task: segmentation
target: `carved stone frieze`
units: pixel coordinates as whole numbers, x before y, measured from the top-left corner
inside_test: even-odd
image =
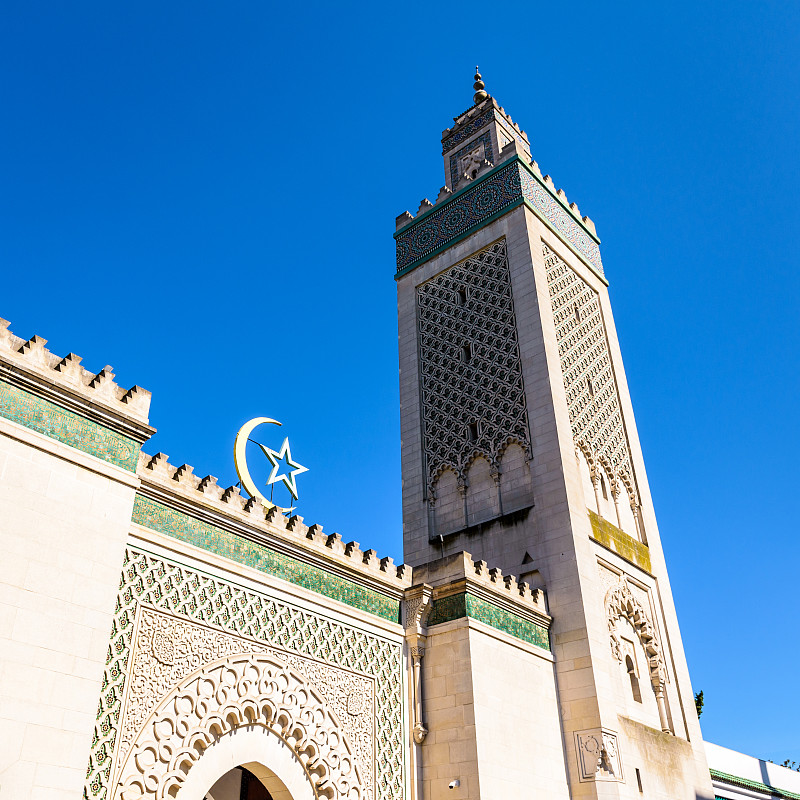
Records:
[[[372,796],[367,787],[349,737],[319,690],[308,682],[306,678],[274,655],[251,653],[224,656],[195,670],[179,682],[159,701],[132,743],[116,784],[115,800],[168,800],[178,795],[194,765],[210,745],[242,726],[263,726],[278,736],[302,763],[318,797],[358,800]]]
[[[204,625],[142,606],[139,611],[138,624],[132,647],[130,679],[122,710],[118,749],[115,761],[117,772],[126,764],[133,743],[147,725],[155,708],[190,675],[221,659],[235,659],[242,656],[265,657],[289,667],[317,692],[346,735],[364,785],[363,798],[373,797],[374,731],[373,727],[375,691],[374,682],[371,678],[275,648]]]

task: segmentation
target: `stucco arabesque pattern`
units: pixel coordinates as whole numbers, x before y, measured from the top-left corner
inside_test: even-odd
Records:
[[[605,599],[605,606],[608,623],[612,653],[615,659],[622,664],[624,657],[623,643],[618,631],[617,625],[620,618],[626,619],[634,629],[644,649],[648,662],[650,680],[657,695],[663,693],[666,676],[664,661],[661,649],[654,626],[645,609],[633,593],[625,575],[620,575],[618,581],[608,589]]]
[[[417,315],[424,437],[429,498],[435,500],[435,482],[446,468],[455,472],[460,486],[465,486],[468,467],[476,457],[483,456],[496,474],[503,451],[512,442],[520,445],[530,459],[531,446],[510,280],[506,241],[502,239],[420,286],[417,291]],[[470,439],[469,423],[478,424],[477,438]]]
[[[588,462],[593,481],[598,479],[600,467],[605,470],[611,482],[611,490],[618,498],[624,486],[635,514],[639,504],[633,473],[630,449],[622,417],[619,393],[611,362],[604,323],[597,293],[543,242],[542,247],[545,262],[549,292],[556,329],[556,335],[574,442]]]
[[[403,673],[401,645],[221,579],[131,547],[126,551],[87,773],[84,798],[108,800],[114,749],[120,730],[120,718],[138,605],[144,604],[189,620],[207,624],[226,632],[245,637],[285,653],[284,660],[290,662],[292,656],[304,657],[374,679],[374,783],[376,800],[400,800],[403,795]]]
[[[244,726],[262,725],[280,738],[303,765],[316,797],[347,800],[361,800],[372,795],[365,791],[348,738],[318,691],[307,683],[304,677],[277,659],[264,654],[248,653],[229,656],[206,665],[179,682],[157,706],[138,735],[124,764],[113,800],[168,800],[178,795],[193,767],[207,748],[224,736]]]
[[[203,625],[141,606],[135,638],[131,653],[132,664],[120,727],[119,742],[115,758],[115,769],[120,770],[127,757],[133,741],[158,703],[190,674],[214,661],[243,654],[265,655],[296,670],[316,689],[336,716],[353,749],[364,783],[370,790],[364,797],[372,797],[374,746],[373,726],[374,712],[374,679],[276,649]]]

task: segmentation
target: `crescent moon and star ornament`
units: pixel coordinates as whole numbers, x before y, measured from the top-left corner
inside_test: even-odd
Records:
[[[267,487],[282,482],[294,500],[298,499],[296,477],[309,470],[303,466],[293,459],[288,438],[286,436],[278,452],[250,438],[252,433],[259,425],[266,424],[282,425],[276,420],[265,417],[257,417],[245,423],[237,434],[234,445],[234,460],[237,473],[242,486],[251,497],[257,497],[266,509],[276,507],[282,513],[286,514],[295,510],[294,507],[282,508],[266,498],[254,481],[248,467],[246,457],[246,445],[249,440],[259,447],[271,465],[271,471],[266,483]]]

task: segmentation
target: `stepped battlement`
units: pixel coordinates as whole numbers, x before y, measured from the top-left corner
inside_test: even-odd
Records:
[[[355,578],[354,573],[367,583],[379,584],[384,591],[388,589],[398,595],[411,585],[411,568],[403,564],[395,565],[392,557],[379,557],[374,549],[362,550],[358,541],[345,542],[339,533],[325,534],[321,524],[306,525],[302,516],[285,516],[274,506],[266,510],[259,499],[243,497],[238,486],[221,487],[214,475],[196,476],[192,466],[185,464],[176,467],[169,463],[168,456],[162,452],[152,456],[142,452],[139,456],[137,475],[143,482],[142,492],[156,499],[176,502],[176,506],[185,510],[187,502],[205,520],[255,538],[267,545],[287,554],[308,559],[330,569],[333,564],[348,577]]]
[[[426,583],[434,587],[434,597],[438,598],[465,591],[479,595],[515,613],[531,615],[540,622],[549,623],[545,592],[540,589],[532,589],[525,581],[518,581],[514,575],[504,575],[499,567],[490,567],[485,560],[474,560],[470,553],[464,551],[442,558],[414,568],[414,584]]]
[[[116,384],[111,366],[107,365],[96,374],[81,366],[82,358],[72,353],[62,357],[51,352],[45,346],[48,340],[36,335],[27,340],[12,333],[7,320],[0,319],[0,377],[71,410],[90,416],[143,442],[155,431],[147,425],[151,393],[136,384],[128,389]]]
[[[596,236],[596,226],[591,218],[582,215],[578,206],[575,202],[570,202],[564,190],[557,188],[550,174],[543,174],[537,162],[528,156],[519,142],[515,139],[508,143],[502,150],[497,160],[497,164],[487,161],[478,169],[475,178],[459,191],[463,191],[472,187],[490,170],[517,156],[528,166],[550,193],[571,215],[578,222],[585,226],[592,235]],[[429,212],[440,206],[455,195],[447,186],[442,186],[434,202],[427,198],[423,198],[415,216],[406,210],[396,217],[396,231],[413,222],[419,222]]]

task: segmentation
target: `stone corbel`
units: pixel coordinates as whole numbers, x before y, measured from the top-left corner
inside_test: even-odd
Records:
[[[431,605],[433,588],[425,583],[411,587],[406,593],[403,605],[405,636],[412,660],[413,678],[412,682],[413,724],[413,738],[418,745],[423,742],[428,732],[423,722],[422,709],[422,694],[421,667],[426,645],[425,624]]]

